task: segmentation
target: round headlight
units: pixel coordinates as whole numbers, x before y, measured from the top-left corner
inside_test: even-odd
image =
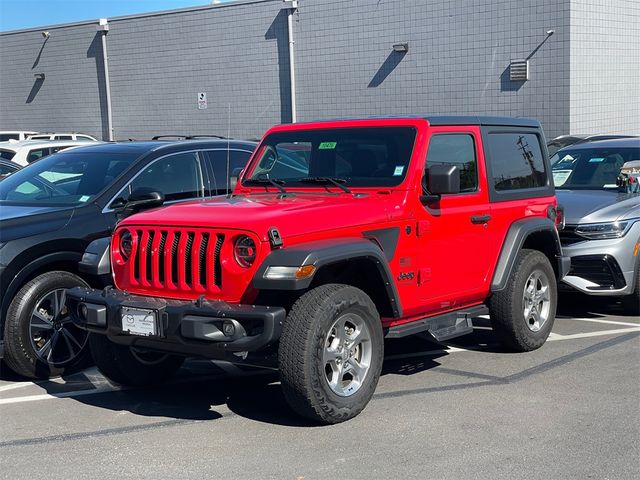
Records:
[[[251,267],[256,258],[256,246],[254,241],[249,236],[241,236],[236,239],[234,246],[234,256],[237,263],[241,266],[247,268]]]
[[[132,235],[127,229],[120,234],[119,247],[119,251],[125,261],[130,257],[132,250]]]

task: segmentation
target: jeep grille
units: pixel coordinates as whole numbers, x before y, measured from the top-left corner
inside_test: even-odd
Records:
[[[131,229],[134,247],[131,257],[130,280],[132,285],[149,288],[201,292],[219,292],[222,286],[222,272],[220,254],[225,238],[224,234],[209,229],[180,229],[136,227]]]

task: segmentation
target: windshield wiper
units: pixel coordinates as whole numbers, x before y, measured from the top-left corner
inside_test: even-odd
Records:
[[[284,187],[285,181],[278,179],[273,179],[268,176],[261,178],[257,178],[247,179],[244,183],[266,184],[270,184],[277,188],[281,193],[286,194],[288,193]]]
[[[351,190],[343,184],[346,183],[346,179],[337,177],[333,178],[331,177],[307,177],[299,180],[300,182],[309,183],[316,183],[325,184],[330,183],[344,191],[345,193],[352,194]]]

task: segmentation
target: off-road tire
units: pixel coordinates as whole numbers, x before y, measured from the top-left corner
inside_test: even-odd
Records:
[[[633,293],[629,295],[622,297],[622,302],[625,313],[629,315],[636,316],[640,316],[640,266],[636,270],[635,287]]]
[[[551,332],[555,318],[557,303],[557,286],[555,273],[547,257],[541,252],[536,250],[522,249],[517,256],[505,289],[492,295],[489,303],[491,323],[494,331],[503,345],[508,349],[519,352],[532,351],[542,346]],[[543,271],[549,281],[550,309],[549,317],[537,332],[532,331],[528,326],[524,317],[524,301],[523,297],[526,281],[535,270]]]
[[[345,421],[354,417],[360,413],[371,399],[378,382],[383,362],[384,350],[383,334],[379,315],[373,302],[363,291],[352,286],[339,284],[326,284],[308,291],[295,302],[284,324],[279,346],[279,366],[281,383],[285,397],[292,409],[302,416],[320,423],[333,424]],[[356,313],[365,321],[371,337],[371,360],[369,369],[359,389],[349,397],[340,396],[332,391],[325,377],[323,359],[324,344],[328,333],[335,320],[345,313]]]
[[[49,293],[62,288],[88,287],[87,283],[81,278],[69,272],[63,271],[52,271],[41,274],[29,281],[17,292],[8,309],[4,326],[4,361],[11,370],[25,377],[43,379],[62,375],[84,366],[89,357],[88,346],[84,347],[76,357],[67,362],[54,364],[43,361],[37,355],[30,338],[30,324],[32,312],[43,298]]]
[[[131,347],[113,343],[106,336],[99,334],[90,334],[89,341],[92,356],[97,367],[107,378],[115,383],[125,386],[145,386],[163,383],[174,376],[184,362],[184,357],[166,354],[148,354],[153,356],[154,360],[143,362],[140,358],[145,353],[135,354]]]

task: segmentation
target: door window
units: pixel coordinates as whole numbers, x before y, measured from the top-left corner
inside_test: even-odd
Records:
[[[196,152],[172,154],[159,159],[146,166],[143,170],[129,185],[129,194],[138,187],[148,187],[161,192],[165,195],[165,201],[173,201],[200,197],[204,196],[203,189],[203,179],[199,161]]]
[[[522,133],[491,133],[488,137],[488,142],[491,153],[493,183],[496,191],[505,191],[541,187],[545,187],[547,183],[547,177],[542,153],[537,135]]]
[[[463,193],[476,191],[478,187],[477,160],[476,156],[473,136],[466,134],[440,134],[432,137],[430,141],[427,155],[426,164],[427,169],[435,165],[452,165],[457,167],[460,173],[460,192]]]
[[[212,150],[204,152],[205,158],[209,165],[214,177],[213,181],[212,190],[213,194],[221,195],[227,193],[227,150]],[[245,167],[251,155],[251,152],[242,150],[229,150],[229,177],[233,174],[234,170]]]
[[[27,158],[27,162],[30,163],[39,160],[44,157],[45,157],[50,154],[50,152],[49,148],[41,148],[37,149],[34,149],[29,151]]]

